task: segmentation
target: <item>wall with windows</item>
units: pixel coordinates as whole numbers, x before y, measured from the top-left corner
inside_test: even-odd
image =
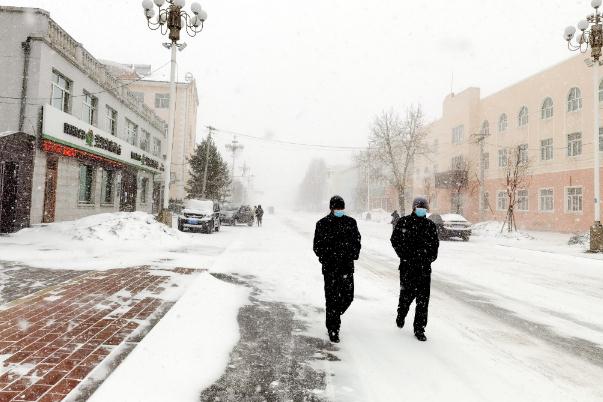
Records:
[[[455,203],[462,202],[465,215],[471,220],[488,219],[502,220],[506,211],[504,200],[498,196],[500,191],[505,191],[505,164],[517,150],[522,161],[530,166],[529,180],[517,193],[516,215],[519,227],[570,232],[587,230],[593,219],[593,156],[595,144],[593,129],[593,97],[592,70],[586,67],[581,56],[576,56],[484,98],[480,98],[479,89],[471,88],[458,94],[446,96],[442,117],[429,125],[428,144],[439,144],[432,154],[417,161],[417,170],[436,165],[453,167],[463,157],[468,167],[470,183],[459,201],[451,190],[437,189],[438,212],[448,212]],[[484,133],[485,190],[488,194],[488,206],[481,215],[480,210],[486,204],[479,200],[479,145],[475,133]],[[464,125],[464,140],[457,144],[458,130],[459,125]],[[603,104],[603,83],[599,89],[599,109]],[[415,186],[414,194],[426,194],[419,186]],[[598,147],[603,153],[603,144]],[[603,129],[600,136],[603,140]]]

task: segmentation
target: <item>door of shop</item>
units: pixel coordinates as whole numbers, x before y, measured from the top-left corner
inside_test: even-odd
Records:
[[[136,210],[137,186],[137,182],[136,173],[125,169],[122,172],[121,182],[120,201],[120,211],[128,212],[132,212]]]
[[[44,191],[44,205],[42,221],[44,223],[52,223],[55,219],[56,197],[58,170],[58,158],[54,157],[48,156],[46,164],[45,193]]]
[[[12,232],[14,228],[17,216],[16,217],[17,205],[18,169],[19,167],[17,162],[0,162],[0,233]]]

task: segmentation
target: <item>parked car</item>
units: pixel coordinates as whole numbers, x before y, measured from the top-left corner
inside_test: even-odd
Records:
[[[462,215],[456,214],[431,214],[427,217],[436,224],[439,239],[444,240],[452,237],[456,237],[460,238],[464,241],[468,241],[471,235],[471,224]]]
[[[221,223],[220,218],[220,208],[219,203],[209,200],[204,200],[190,199],[184,201],[182,212],[178,216],[178,228],[180,231],[189,230],[200,230],[209,233],[220,230]]]
[[[236,213],[235,223],[241,223],[249,225],[247,226],[252,226],[255,218],[253,209],[248,205],[242,205],[239,210],[237,214]]]
[[[240,206],[235,204],[226,203],[221,207],[220,215],[221,223],[227,225],[235,225],[236,223],[237,216],[239,212]]]

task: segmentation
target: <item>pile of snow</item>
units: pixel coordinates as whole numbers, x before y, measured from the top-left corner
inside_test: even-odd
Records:
[[[571,236],[569,240],[568,241],[568,245],[572,246],[574,245],[578,245],[582,246],[591,244],[590,243],[590,234],[591,233],[588,232],[584,233],[577,233]]]
[[[59,239],[63,240],[115,242],[117,243],[133,241],[171,242],[180,242],[184,237],[182,233],[156,221],[153,215],[143,212],[121,212],[117,213],[108,213],[93,215],[73,221],[58,222],[38,227],[23,229],[12,236],[16,239],[25,239],[29,241],[55,242]]]
[[[503,230],[503,222],[497,221],[486,221],[484,222],[477,223],[472,226],[472,235],[484,238],[498,238],[519,240],[534,239],[534,237],[529,234],[517,231],[508,232],[506,225]]]

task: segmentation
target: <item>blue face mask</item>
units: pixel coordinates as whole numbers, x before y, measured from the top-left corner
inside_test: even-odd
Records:
[[[427,209],[425,208],[415,208],[415,214],[419,217],[425,217],[427,214]]]
[[[345,215],[345,211],[343,210],[334,210],[334,216],[340,218],[344,216]]]

